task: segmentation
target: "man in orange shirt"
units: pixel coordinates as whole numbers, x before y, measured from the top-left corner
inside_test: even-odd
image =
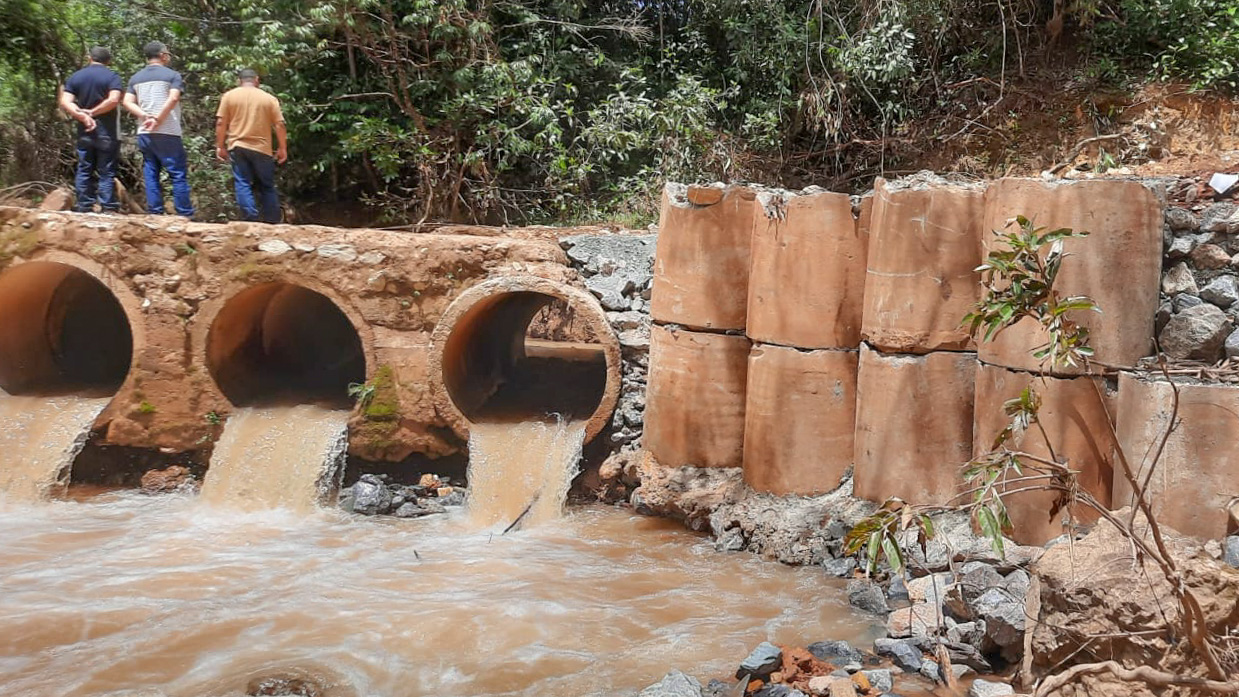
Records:
[[[246,69],[238,73],[239,86],[223,94],[217,112],[216,135],[216,156],[222,161],[231,160],[234,177],[237,202],[245,220],[278,223],[281,219],[281,211],[274,181],[275,162],[284,163],[287,159],[287,131],[278,99],[259,88],[260,79],[254,70]],[[273,129],[278,140],[278,147],[273,154],[271,136]]]

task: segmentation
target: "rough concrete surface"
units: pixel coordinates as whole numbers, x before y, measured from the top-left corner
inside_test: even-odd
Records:
[[[1130,366],[1153,351],[1153,320],[1158,306],[1158,286],[1162,264],[1163,209],[1156,195],[1138,181],[1092,180],[1054,183],[1029,179],[1007,178],[992,182],[986,192],[984,230],[1004,230],[1015,215],[1022,215],[1050,230],[1063,227],[1090,232],[1089,237],[1065,240],[1062,248],[1066,254],[1055,288],[1065,295],[1089,295],[1103,312],[1089,313],[1079,319],[1090,331],[1090,341],[1098,360],[1111,365]],[[1028,318],[977,347],[983,363],[1025,370],[1041,370],[1038,360],[1031,355],[1033,349],[1046,343],[1044,329]],[[988,231],[982,238],[986,250],[996,244],[997,238]],[[1079,372],[1067,367],[1054,371],[1070,374]]]
[[[1039,392],[1042,402],[1038,418],[1057,457],[1066,460],[1071,468],[1078,471],[1078,485],[1096,497],[1102,505],[1109,505],[1112,492],[1114,440],[1111,436],[1110,415],[1114,413],[1113,397],[1099,378],[1043,378],[1030,374],[982,364],[976,374],[974,437],[974,457],[988,453],[995,438],[1010,421],[1003,409],[1004,402],[1019,397],[1026,386]],[[1013,538],[1022,544],[1042,544],[1062,534],[1064,511],[1054,511],[1059,494],[1051,491],[1027,491],[1007,497],[1005,501],[1014,527]],[[1020,435],[1008,446],[1047,460],[1051,455],[1038,427],[1033,427]],[[1097,516],[1079,504],[1071,509],[1078,523],[1090,523]],[[1014,483],[1007,488],[1021,488],[1029,483]]]
[[[754,490],[778,494],[814,495],[834,490],[852,464],[856,401],[857,356],[855,351],[822,350],[806,351],[758,343],[753,348],[749,357],[743,464],[745,480]]]
[[[655,325],[651,331],[651,347],[644,444],[660,462],[667,466],[738,467],[742,465],[748,356],[751,344],[746,337],[671,329]]]
[[[699,329],[744,330],[746,322],[750,248],[755,193],[743,187],[726,187],[717,203],[698,205],[690,203],[686,196],[694,188],[668,184],[664,191],[656,253],[651,311],[655,320]]]
[[[865,282],[862,338],[883,351],[920,353],[937,350],[967,349],[973,343],[961,321],[981,295],[980,277],[976,269],[980,265],[984,187],[941,184],[925,188],[897,188],[880,178],[876,181]]]
[[[301,286],[327,297],[356,329],[364,354],[366,380],[384,374],[383,388],[391,411],[375,422],[358,412],[353,421],[349,448],[355,455],[378,460],[400,460],[414,452],[439,457],[462,447],[433,403],[429,373],[429,336],[452,300],[466,289],[498,274],[527,274],[570,285],[581,285],[553,235],[447,235],[241,223],[220,224],[192,223],[176,217],[134,216],[123,217],[50,212],[0,207],[0,269],[35,261],[63,263],[82,270],[104,284],[122,305],[133,335],[133,361],[121,389],[96,423],[103,443],[188,452],[208,445],[216,433],[211,418],[224,417],[233,407],[216,384],[206,363],[206,347],[212,324],[229,300],[248,287],[279,282]]]
[[[806,348],[855,348],[859,343],[866,254],[869,244],[853,215],[850,200],[846,195],[826,192],[809,195],[763,192],[757,196],[761,204],[753,207],[752,256],[748,305],[748,335],[756,341]]]
[[[1227,534],[1228,519],[1227,508],[1232,497],[1239,494],[1239,394],[1239,387],[1232,385],[1181,384],[1179,388],[1179,421],[1168,439],[1150,483],[1150,494],[1157,519],[1183,533],[1203,538],[1219,539]],[[1117,416],[1119,442],[1142,482],[1153,463],[1152,458],[1170,422],[1174,399],[1173,387],[1163,380],[1151,381],[1125,374],[1120,377]],[[1132,505],[1132,487],[1115,465],[1114,506]]]
[[[857,496],[879,502],[895,496],[913,504],[945,504],[962,488],[961,467],[972,458],[976,360],[974,353],[933,352],[922,356],[892,355],[861,347],[857,396],[854,482]]]

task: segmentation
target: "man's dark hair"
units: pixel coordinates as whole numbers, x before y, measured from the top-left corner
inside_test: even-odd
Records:
[[[144,50],[144,55],[148,60],[158,58],[159,56],[168,51],[166,45],[158,41],[152,41],[145,45]]]
[[[248,81],[253,81],[258,80],[259,76],[256,70],[246,68],[248,69],[243,69],[238,72],[238,79],[243,82]]]
[[[101,46],[96,46],[90,49],[89,54],[92,61],[105,65],[110,64],[112,57],[109,49]]]

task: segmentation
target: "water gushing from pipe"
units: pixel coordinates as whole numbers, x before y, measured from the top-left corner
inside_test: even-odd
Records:
[[[558,518],[562,513],[563,505],[572,482],[578,471],[585,435],[585,422],[559,419],[552,422],[532,421],[513,423],[489,422],[473,424],[470,430],[468,479],[470,488],[468,508],[471,520],[479,526],[512,525],[519,518],[524,526]]]
[[[57,487],[67,483],[70,468],[75,458],[85,445],[94,421],[110,401],[111,397],[95,398],[70,395],[49,397],[9,395],[0,390],[0,495],[10,501],[31,501],[47,498]]]
[[[228,420],[212,454],[211,462],[202,491],[202,498],[211,505],[249,510],[284,508],[304,513],[311,511],[337,486],[347,445],[348,411],[329,409],[314,405],[255,407],[238,409]]]

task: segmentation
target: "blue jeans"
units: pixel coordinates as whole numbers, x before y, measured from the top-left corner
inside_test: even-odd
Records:
[[[160,174],[166,170],[172,185],[172,190],[175,209],[178,215],[192,218],[194,211],[190,196],[190,188],[187,175],[187,156],[181,137],[162,134],[139,134],[137,142],[144,159],[144,179],[148,214],[164,214],[164,195]]]
[[[115,191],[115,177],[120,143],[110,134],[98,128],[94,131],[80,134],[76,144],[78,159],[75,177],[76,203],[75,210],[82,212],[92,212],[97,201],[104,211],[118,211],[120,206]]]
[[[244,220],[271,223],[279,223],[282,217],[277,190],[274,182],[275,162],[273,157],[244,147],[235,147],[229,151],[235,183],[236,199]]]

